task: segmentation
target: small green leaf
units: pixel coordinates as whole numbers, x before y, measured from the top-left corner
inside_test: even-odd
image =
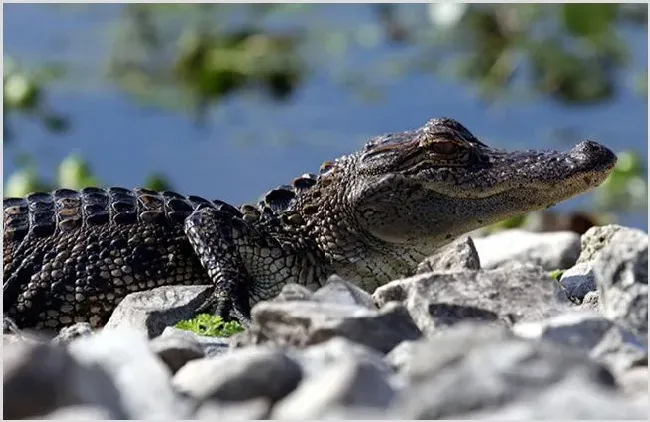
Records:
[[[191,319],[178,322],[175,326],[177,328],[193,332],[198,335],[216,337],[229,337],[245,330],[239,323],[234,321],[224,322],[222,318],[220,317],[208,314],[200,314]]]
[[[549,273],[549,276],[554,279],[558,281],[559,281],[561,277],[566,270],[561,269],[557,269]]]

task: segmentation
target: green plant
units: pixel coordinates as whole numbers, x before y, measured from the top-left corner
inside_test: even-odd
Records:
[[[177,328],[193,332],[199,335],[215,337],[229,337],[237,333],[244,331],[244,329],[238,322],[234,321],[225,322],[221,317],[208,314],[200,314],[191,319],[178,322],[175,326]]]
[[[550,277],[558,281],[559,281],[562,275],[566,270],[560,269],[556,269],[558,270],[551,271],[549,274]]]

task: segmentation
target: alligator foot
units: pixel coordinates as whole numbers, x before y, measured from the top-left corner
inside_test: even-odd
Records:
[[[237,240],[242,241],[235,236],[246,236],[241,222],[229,212],[212,208],[200,208],[185,220],[185,232],[193,248],[207,272],[215,287],[211,295],[198,309],[196,313],[208,313],[222,317],[226,321],[236,320],[246,327],[250,325],[250,309],[248,289],[251,281],[235,244]]]
[[[237,300],[240,298],[233,298],[221,295],[215,290],[212,295],[197,309],[196,314],[200,314],[205,313],[221,317],[225,321],[238,321],[243,327],[247,328],[251,325],[250,314],[250,308],[248,304],[248,298],[244,297],[245,302],[242,300]]]

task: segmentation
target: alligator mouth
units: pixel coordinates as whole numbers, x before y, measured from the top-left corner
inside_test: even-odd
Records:
[[[611,172],[617,160],[616,154],[604,146],[592,141],[583,141],[567,152],[549,151],[530,151],[512,152],[493,150],[487,152],[483,161],[475,167],[454,168],[429,170],[423,172],[429,189],[446,196],[467,199],[486,199],[501,195],[530,197],[531,192],[536,192],[541,202],[551,198],[553,203],[579,194],[600,185]]]

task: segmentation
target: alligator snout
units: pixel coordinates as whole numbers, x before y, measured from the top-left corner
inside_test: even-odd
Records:
[[[617,160],[616,155],[608,148],[596,142],[590,141],[583,141],[575,146],[570,153],[571,157],[585,164],[585,166],[591,169],[607,169],[613,167]]]

